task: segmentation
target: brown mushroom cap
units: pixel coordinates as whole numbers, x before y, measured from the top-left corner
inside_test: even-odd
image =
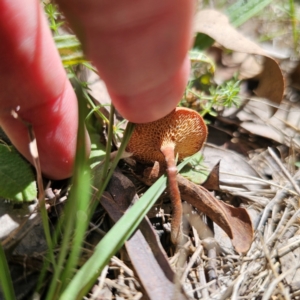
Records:
[[[160,150],[162,146],[173,145],[175,148],[175,155],[178,155],[179,161],[198,152],[201,148],[207,136],[207,128],[203,119],[196,111],[186,108],[177,107],[175,110],[163,118],[153,122],[140,124],[136,124],[135,128],[127,147],[126,151],[133,153],[134,158],[142,162],[152,162],[157,161],[161,163],[165,162],[164,156]]]

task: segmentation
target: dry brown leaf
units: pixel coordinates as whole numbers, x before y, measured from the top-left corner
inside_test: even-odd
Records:
[[[204,188],[189,181],[180,175],[177,175],[177,179],[182,199],[188,202],[200,211],[204,213],[223,229],[232,240],[232,243],[238,253],[243,253],[247,252],[251,245],[253,238],[253,226],[249,215],[245,208],[236,208],[216,199]]]
[[[261,178],[257,171],[253,168],[245,158],[239,154],[233,151],[216,146],[212,144],[207,143],[203,151],[204,160],[204,164],[209,168],[213,168],[217,163],[217,162],[221,160],[220,167],[220,180],[222,185],[224,181],[235,183],[233,182],[237,179],[242,179],[244,175],[247,176],[251,176]],[[240,185],[244,188],[248,190],[270,188],[268,183],[257,182],[257,184],[246,184]]]
[[[138,276],[150,300],[151,299],[178,299],[183,300],[188,298],[180,291],[178,285],[173,283],[175,275],[168,262],[167,256],[162,247],[157,236],[148,220],[144,219],[136,231],[125,244],[127,252]],[[109,183],[107,190],[103,195],[101,199],[101,203],[113,221],[117,222],[121,217],[128,207],[135,195],[135,188],[131,181],[120,172],[115,171]]]
[[[258,45],[244,37],[243,35],[236,31],[236,29],[230,25],[227,17],[218,11],[212,10],[201,10],[196,15],[194,27],[196,32],[204,33],[226,48],[237,52],[248,53],[254,55],[259,55],[264,57],[263,65],[263,69],[261,73],[254,78],[260,82],[257,88],[254,92],[259,97],[265,98],[269,100],[277,106],[281,103],[283,97],[284,87],[284,82],[282,73],[276,61],[272,58],[266,55],[266,54]],[[273,114],[277,111],[277,107],[273,107]]]
[[[209,190],[219,190],[219,176],[220,162],[221,160],[218,161],[218,162],[213,168],[210,172],[206,180],[201,186]]]

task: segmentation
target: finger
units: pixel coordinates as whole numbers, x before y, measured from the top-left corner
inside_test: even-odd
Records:
[[[38,0],[27,0],[25,6],[23,0],[0,0],[0,55],[1,59],[0,70],[0,124],[18,150],[29,160],[32,160],[28,147],[29,140],[26,127],[20,121],[13,119],[10,113],[12,109],[20,108],[18,112],[22,119],[32,124],[36,136],[42,170],[44,174],[54,179],[61,179],[71,176],[74,161],[77,129],[77,104],[76,97],[63,68],[46,21]]]
[[[152,121],[165,115],[173,109],[181,98],[188,77],[189,67],[186,56],[191,40],[191,35],[193,8],[193,1],[177,0],[127,0],[119,1],[117,6],[113,1],[107,0],[97,1],[89,0],[85,1],[75,0],[60,0],[58,1],[84,46],[85,52],[98,69],[101,77],[105,81],[115,106],[125,117],[134,122],[143,122]]]

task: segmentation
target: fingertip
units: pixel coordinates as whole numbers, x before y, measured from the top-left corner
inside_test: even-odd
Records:
[[[133,94],[129,96],[125,95],[118,95],[108,86],[109,91],[113,102],[116,108],[123,117],[134,123],[145,123],[154,121],[163,117],[172,111],[177,105],[181,99],[188,80],[190,68],[190,63],[188,57],[186,57],[178,70],[174,75],[168,78],[161,84],[151,89],[139,94]]]

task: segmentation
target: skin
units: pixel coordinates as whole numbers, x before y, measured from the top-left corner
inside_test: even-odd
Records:
[[[121,0],[116,4],[109,0],[89,0],[85,1],[75,0],[60,0],[58,2],[83,45],[85,53],[97,68],[101,77],[105,82],[114,104],[121,114],[129,120],[136,123],[153,121],[166,115],[174,108],[180,99],[188,78],[189,66],[186,55],[191,39],[193,8],[193,2],[182,0]],[[29,160],[31,160],[28,148],[28,136],[26,127],[19,121],[11,118],[11,110],[19,108],[18,113],[22,119],[32,124],[36,135],[40,159],[43,173],[50,178],[59,179],[71,176],[74,159],[77,128],[77,100],[62,66],[44,15],[38,0],[27,0],[25,6],[22,0],[0,0],[0,55],[1,59],[0,70],[0,125],[20,152]]]

